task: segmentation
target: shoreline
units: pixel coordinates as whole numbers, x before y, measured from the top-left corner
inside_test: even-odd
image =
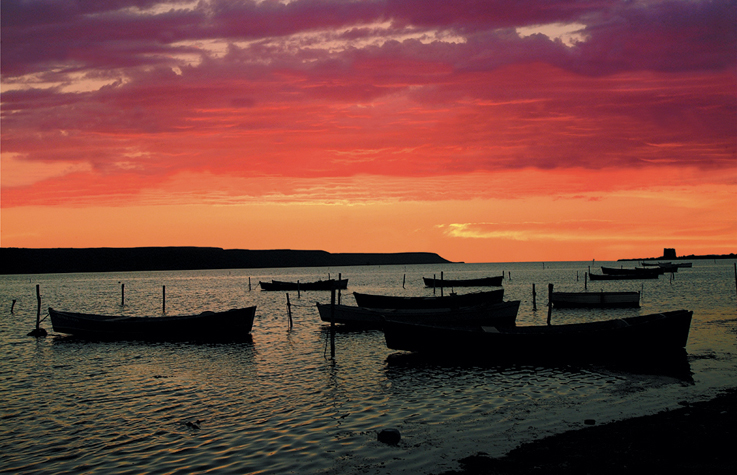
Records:
[[[483,452],[459,460],[461,470],[443,472],[434,475],[456,475],[599,474],[648,473],[652,474],[675,473],[687,473],[732,474],[737,468],[737,455],[733,446],[737,436],[737,388],[731,388],[721,392],[711,400],[692,403],[680,402],[681,408],[566,432],[523,444],[501,457],[493,459]]]

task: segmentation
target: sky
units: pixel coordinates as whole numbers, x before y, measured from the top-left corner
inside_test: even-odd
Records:
[[[232,249],[317,249],[335,252],[435,252],[452,261],[485,262],[604,260],[661,256],[664,248],[675,248],[678,255],[737,253],[737,1],[684,0],[353,0],[236,1],[200,0],[3,0],[0,9],[2,43],[0,54],[0,246],[36,248],[75,247],[211,246]]]

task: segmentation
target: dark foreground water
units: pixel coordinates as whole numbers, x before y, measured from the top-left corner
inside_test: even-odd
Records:
[[[317,268],[0,276],[0,471],[8,473],[297,473],[356,474],[433,473],[458,468],[457,459],[482,451],[497,457],[525,441],[583,426],[587,418],[602,423],[677,407],[680,401],[706,400],[724,388],[737,386],[737,300],[733,260],[694,261],[694,267],[653,281],[588,282],[589,290],[642,290],[641,310],[553,311],[553,324],[611,318],[685,308],[695,311],[685,357],[667,368],[623,368],[586,363],[495,365],[491,362],[437,362],[386,349],[381,331],[339,331],[336,337],[336,359],[330,359],[328,326],[320,322],[314,302],[329,302],[329,292],[290,292],[294,324],[289,330],[285,293],[260,291],[258,280],[316,280],[340,273],[350,281],[342,303],[354,303],[351,291],[428,296],[420,277],[444,272],[446,278],[466,278],[505,274],[505,299],[522,300],[517,324],[533,325],[547,322],[547,285],[552,282],[558,290],[584,290],[584,271],[618,263],[580,262]],[[40,285],[43,307],[98,313],[141,315],[161,314],[162,286],[166,286],[167,315],[258,305],[252,342],[228,344],[113,342],[85,342],[53,333],[49,319],[41,324],[50,334],[41,340],[26,336],[36,320],[36,284]],[[384,428],[399,428],[403,438],[396,447],[377,442],[377,432]],[[532,284],[537,288],[537,311],[533,311]],[[121,284],[125,284],[125,305],[121,308]]]

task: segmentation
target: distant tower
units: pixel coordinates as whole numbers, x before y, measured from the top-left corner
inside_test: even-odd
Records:
[[[676,250],[672,248],[664,248],[663,258],[668,259],[675,259],[676,257]]]

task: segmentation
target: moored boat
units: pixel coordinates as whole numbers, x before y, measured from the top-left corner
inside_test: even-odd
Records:
[[[391,349],[419,352],[431,355],[469,356],[505,359],[510,358],[543,358],[603,356],[612,357],[652,354],[661,354],[669,351],[682,349],[686,346],[693,311],[679,310],[660,313],[603,321],[562,325],[464,328],[401,322],[387,318],[384,324],[384,330],[387,347]]]
[[[609,267],[601,266],[602,273],[606,275],[632,275],[655,274],[662,274],[666,271],[662,267],[646,268],[613,268]]]
[[[347,288],[348,279],[330,279],[326,280],[320,280],[313,282],[289,282],[273,280],[269,282],[260,281],[259,284],[262,290],[269,291],[313,291],[317,290],[322,291],[329,291],[333,289],[340,290],[348,289]]]
[[[365,328],[383,328],[384,317],[399,321],[433,324],[466,325],[482,325],[513,326],[519,309],[520,301],[509,301],[505,302],[484,304],[469,307],[430,309],[374,309],[354,306],[336,305],[332,309],[330,304],[317,304],[320,317],[323,322],[357,326]]]
[[[551,293],[550,298],[554,308],[636,308],[640,307],[640,292],[634,292],[561,292],[555,291]]]
[[[648,273],[626,274],[614,274],[610,275],[604,274],[593,274],[589,273],[588,278],[593,281],[602,280],[629,280],[652,279],[658,279],[660,273]]]
[[[200,340],[223,339],[236,339],[247,335],[251,332],[255,316],[256,306],[217,312],[207,311],[193,315],[144,317],[89,314],[61,311],[49,307],[49,313],[54,331],[80,337],[107,340],[181,340],[185,339]]]
[[[386,309],[390,308],[407,309],[456,308],[478,305],[485,303],[498,303],[503,301],[504,289],[496,289],[491,291],[479,292],[475,292],[464,294],[453,294],[445,296],[411,297],[382,295],[353,292],[358,307]]]
[[[445,287],[471,287],[494,286],[501,286],[504,277],[502,275],[498,276],[470,279],[440,279],[423,277],[423,280],[426,287],[436,288]]]

